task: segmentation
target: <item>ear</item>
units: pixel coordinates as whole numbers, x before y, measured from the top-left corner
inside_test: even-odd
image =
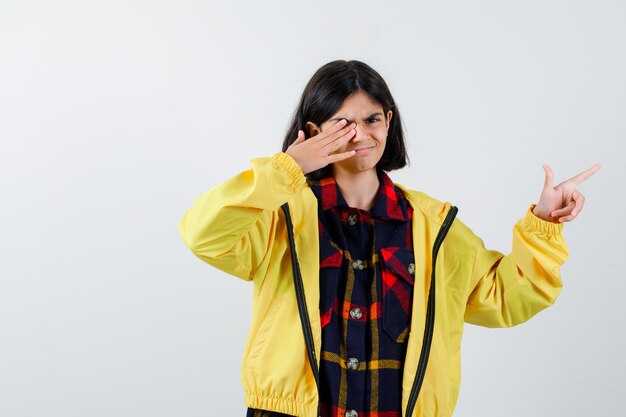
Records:
[[[312,137],[315,136],[321,132],[321,129],[314,123],[309,121],[305,124],[305,128],[308,134],[308,137]]]
[[[390,122],[392,118],[393,114],[393,113],[390,109],[387,113],[386,124],[387,132],[390,126]]]

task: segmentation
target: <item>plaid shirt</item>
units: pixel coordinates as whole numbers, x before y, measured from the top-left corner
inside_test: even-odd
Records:
[[[308,182],[318,201],[320,247],[320,308],[322,332],[322,351],[320,361],[320,401],[322,417],[401,417],[402,374],[410,323],[414,267],[411,227],[413,209],[385,172],[378,171],[380,186],[370,212],[348,207],[333,177]],[[286,414],[252,409],[248,409],[247,417],[278,417]]]

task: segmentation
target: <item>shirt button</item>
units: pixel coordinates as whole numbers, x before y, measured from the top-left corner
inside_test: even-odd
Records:
[[[408,266],[408,272],[410,275],[414,275],[415,271],[415,265],[414,263],[410,263]]]
[[[363,314],[360,308],[354,308],[350,310],[350,316],[354,319],[358,320],[359,319],[363,316]]]
[[[365,267],[364,261],[362,260],[355,260],[352,265],[355,270],[363,270]]]
[[[358,219],[358,215],[354,214],[350,214],[347,220],[349,225],[354,225],[357,223]]]
[[[358,369],[359,364],[359,360],[355,358],[349,358],[347,361],[347,368],[351,370],[355,370]]]
[[[352,409],[345,411],[345,417],[358,417],[358,413],[354,410]]]

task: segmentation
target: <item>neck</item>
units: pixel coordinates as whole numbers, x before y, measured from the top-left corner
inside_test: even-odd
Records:
[[[356,173],[334,168],[333,166],[333,175],[336,182],[342,195],[350,207],[358,208],[367,211],[369,211],[373,205],[379,186],[379,180],[375,168],[364,172],[358,172]]]

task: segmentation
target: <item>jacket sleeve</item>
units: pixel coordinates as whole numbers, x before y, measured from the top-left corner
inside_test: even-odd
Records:
[[[251,161],[251,169],[243,172],[204,193],[195,199],[195,203],[184,215],[179,224],[179,228],[183,241],[198,258],[223,271],[246,280],[251,280],[255,271],[268,253],[278,217],[278,208],[306,186],[306,181],[302,170],[290,156],[282,152],[270,157],[258,158]]]
[[[525,217],[519,220],[513,228],[512,252],[505,256],[499,252],[485,249],[483,242],[479,239],[476,245],[475,256],[471,278],[471,292],[467,301],[465,316],[465,322],[487,327],[510,327],[526,321],[536,314],[554,303],[562,288],[562,282],[560,274],[560,266],[569,258],[568,247],[562,235],[563,225],[545,221],[532,214],[533,205],[528,210]]]

